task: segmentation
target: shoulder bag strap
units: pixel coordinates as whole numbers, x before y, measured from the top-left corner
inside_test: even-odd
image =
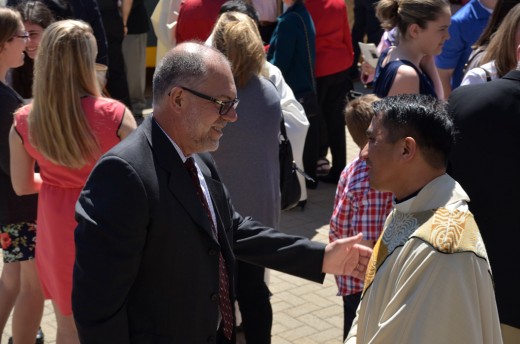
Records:
[[[299,18],[302,23],[304,29],[306,40],[308,56],[310,73],[312,82],[313,90],[316,94],[316,89],[315,80],[312,62],[310,48],[308,33],[307,28],[303,19],[300,14],[296,13],[298,12],[292,12]]]

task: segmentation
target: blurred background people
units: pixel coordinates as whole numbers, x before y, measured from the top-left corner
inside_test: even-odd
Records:
[[[520,0],[497,0],[496,5],[484,30],[478,39],[472,47],[472,50],[467,62],[464,67],[464,71],[465,75],[471,69],[480,65],[480,61],[492,37],[502,22],[504,18],[514,6],[520,2]]]
[[[314,71],[315,65],[315,40],[316,34],[312,19],[302,0],[284,0],[284,4],[288,9],[279,17],[277,26],[272,35],[267,56],[267,60],[280,69],[285,80],[294,93],[295,97],[299,100],[306,96],[316,95],[316,83]],[[306,179],[307,188],[317,188],[316,168],[319,155],[319,132],[321,119],[319,114],[311,114],[307,108],[306,113],[310,124],[306,137],[303,158],[304,171],[314,180]]]
[[[442,83],[444,94],[446,98],[450,95],[451,91],[459,86],[462,80],[464,67],[470,55],[473,45],[477,40],[486,26],[490,17],[497,0],[471,0],[452,16],[449,31],[449,38],[442,47],[442,52],[435,58],[435,62],[438,69],[440,79]]]
[[[74,218],[74,207],[79,194],[93,165],[100,156],[132,131],[136,125],[130,111],[122,104],[114,100],[101,98],[95,70],[96,43],[89,25],[81,21],[65,20],[50,25],[45,31],[35,60],[34,95],[32,104],[23,107],[17,111],[13,127],[10,132],[11,174],[14,191],[19,195],[39,194],[37,220],[38,224],[36,262],[40,279],[46,298],[51,299],[55,310],[57,325],[57,343],[77,343],[78,339],[71,308],[72,268],[75,259],[74,230],[77,224]],[[41,173],[33,173],[36,161]]]
[[[23,98],[27,99],[32,98],[32,88],[34,68],[34,61],[43,32],[50,24],[54,22],[54,18],[53,14],[43,2],[30,0],[30,1],[21,2],[16,9],[20,12],[25,27],[29,35],[29,39],[26,48],[24,52],[25,56],[25,63],[20,67],[12,69],[9,76],[10,82],[12,86]]]
[[[450,25],[450,4],[444,0],[380,0],[376,8],[376,14],[380,21],[383,28],[387,30],[397,27],[397,45],[384,51],[379,58],[374,80],[374,92],[378,97],[383,97],[401,94],[422,94],[435,96],[440,99],[444,99],[442,87],[434,61],[434,56],[439,54],[445,41],[449,38],[448,29]]]
[[[302,106],[296,99],[293,92],[286,82],[279,68],[267,61],[264,61],[264,71],[269,79],[275,86],[278,92],[286,129],[287,135],[291,143],[294,161],[299,168],[303,171],[303,164],[302,159],[305,141],[309,123]],[[255,8],[246,2],[241,0],[231,0],[224,3],[220,9],[220,13],[233,12],[239,12],[245,14],[255,22],[258,28],[259,20]],[[305,179],[303,173],[297,173],[300,182],[301,192],[299,207],[303,210],[306,204],[307,198],[307,193]],[[212,34],[206,41],[206,44],[212,45],[213,39]]]
[[[231,62],[231,68],[237,87],[237,97],[241,102],[237,110],[239,120],[231,126],[226,127],[218,149],[212,153],[235,206],[238,211],[249,215],[270,227],[279,229],[280,212],[279,135],[282,111],[278,94],[274,85],[266,78],[265,55],[261,38],[254,21],[246,15],[238,12],[226,12],[220,16],[213,31],[213,46],[223,53]],[[246,342],[250,344],[267,344],[271,342],[272,313],[269,290],[264,280],[265,268],[237,260],[236,291]]]
[[[361,54],[358,42],[365,42],[365,35],[366,37],[366,43],[373,43],[378,46],[384,31],[381,27],[378,19],[375,14],[375,7],[377,4],[378,0],[353,0],[354,6],[353,10],[354,14],[354,21],[351,34],[354,53],[354,57],[352,65],[349,71],[351,79],[356,81],[360,76],[358,66],[359,59]]]
[[[332,158],[332,166],[319,177],[322,182],[337,183],[341,173],[346,164],[346,144],[344,110],[346,104],[348,92],[353,89],[353,84],[349,74],[349,69],[353,63],[354,56],[345,0],[307,0],[305,4],[312,18],[316,31],[316,61],[315,72],[318,101],[321,109],[322,120],[319,138],[319,157],[324,161],[329,147]]]
[[[259,18],[259,23],[258,28],[264,45],[269,43],[273,33],[277,25],[277,18],[281,13],[281,8],[282,0],[249,0],[257,11]]]
[[[123,41],[127,31],[127,23],[132,4],[132,0],[97,0],[102,19],[107,41],[108,67],[106,89],[111,97],[124,103],[127,107],[131,107],[128,85],[126,74],[125,60],[123,56],[122,47]]]
[[[93,33],[96,39],[98,49],[98,53],[96,58],[96,62],[106,65],[108,64],[107,41],[103,24],[97,1],[98,0],[37,0],[44,3],[51,11],[56,20],[71,19],[77,19],[85,21],[92,27]],[[27,0],[7,0],[7,6],[15,7],[20,3]]]
[[[122,47],[122,51],[125,63],[127,81],[132,113],[137,120],[142,120],[143,116],[143,111],[146,106],[145,92],[146,84],[146,58],[147,36],[149,28],[148,21],[148,15],[144,4],[144,0],[133,0],[131,10],[126,24],[127,28],[126,34],[123,40]]]
[[[217,19],[221,6],[226,0],[183,0],[180,5],[175,31],[175,45],[186,41],[193,40],[204,41],[208,38]]]
[[[4,263],[0,280],[0,335],[4,329],[13,307],[12,330],[13,337],[17,344],[34,343],[43,312],[43,297],[34,261],[36,242],[36,223],[37,195],[21,196],[16,195],[11,182],[9,142],[9,133],[13,120],[13,115],[16,109],[23,105],[23,98],[14,90],[6,84],[6,76],[9,69],[20,67],[24,62],[24,50],[26,50],[30,34],[26,31],[19,13],[9,8],[0,8],[0,191],[0,242]]]
[[[482,54],[476,67],[469,70],[464,77],[461,85],[466,85],[470,84],[483,83],[502,77],[512,70],[516,69],[517,64],[516,49],[520,43],[520,3],[511,9],[505,17],[495,33],[493,35]]]

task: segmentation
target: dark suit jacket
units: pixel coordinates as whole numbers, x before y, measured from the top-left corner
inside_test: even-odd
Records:
[[[89,178],[77,204],[76,217],[79,223],[75,233],[76,247],[72,301],[74,315],[82,343],[197,343],[214,342],[218,323],[218,252],[221,251],[228,265],[228,271],[233,271],[234,257],[232,250],[239,259],[289,273],[318,282],[323,282],[322,268],[324,245],[299,237],[286,235],[236,213],[209,154],[194,156],[205,177],[215,208],[221,245],[212,237],[210,224],[187,171],[170,141],[154,120],[148,118],[135,132],[100,159]],[[230,273],[231,285],[234,277]]]
[[[520,71],[512,71],[501,79],[484,84],[465,86],[455,89],[450,98],[450,109],[454,115],[455,123],[460,133],[450,161],[449,173],[463,186],[471,200],[469,207],[475,217],[485,242],[494,277],[498,309],[501,322],[520,329],[520,318],[518,314],[520,307],[520,275],[514,271],[516,265],[518,250],[518,241],[517,237],[520,232],[520,222],[517,217],[520,209]]]

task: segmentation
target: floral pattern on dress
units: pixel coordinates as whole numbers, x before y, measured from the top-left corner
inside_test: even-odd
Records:
[[[0,242],[3,252],[3,259],[4,263],[9,263],[28,260],[35,258],[36,230],[36,224],[29,222],[22,222],[13,224],[5,225],[0,225]]]

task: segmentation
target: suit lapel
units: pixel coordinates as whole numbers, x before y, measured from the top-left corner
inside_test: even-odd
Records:
[[[158,163],[167,173],[168,177],[168,187],[171,192],[195,223],[205,231],[215,241],[212,231],[210,223],[205,210],[198,197],[194,186],[192,180],[181,159],[170,140],[154,120],[151,118],[144,121],[141,125],[146,127],[144,129]]]

